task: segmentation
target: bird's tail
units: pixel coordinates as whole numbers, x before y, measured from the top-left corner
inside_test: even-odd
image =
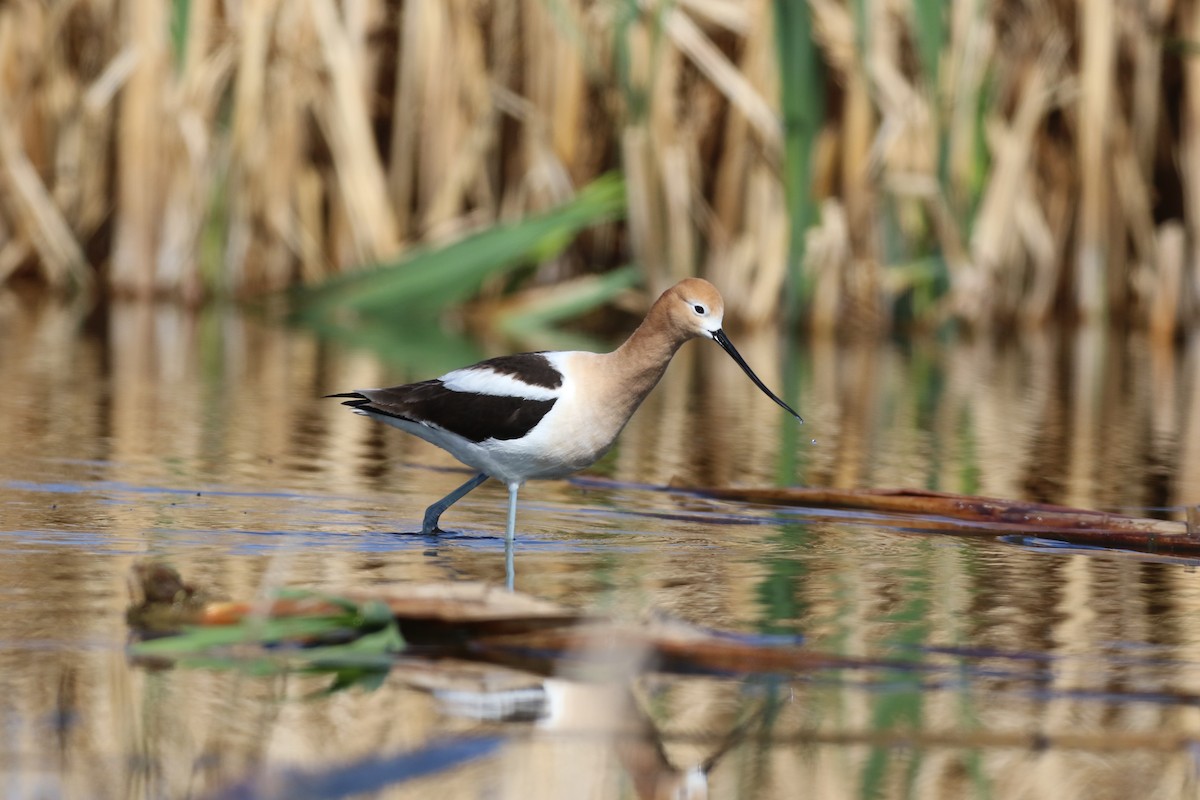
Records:
[[[366,396],[358,392],[349,392],[345,393],[338,393],[323,396],[326,398],[347,398],[342,401],[342,405],[357,409],[370,404],[371,402]]]

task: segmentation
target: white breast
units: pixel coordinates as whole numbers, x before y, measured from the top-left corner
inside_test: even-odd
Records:
[[[489,440],[483,443],[497,467],[504,471],[494,476],[506,480],[519,480],[562,477],[589,466],[608,450],[628,419],[621,414],[614,415],[605,398],[579,376],[594,374],[594,370],[583,364],[601,356],[585,352],[556,352],[546,354],[551,362],[564,376],[563,385],[556,391],[558,398],[550,412],[523,438],[507,441]]]

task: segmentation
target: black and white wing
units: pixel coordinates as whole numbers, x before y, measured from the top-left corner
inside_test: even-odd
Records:
[[[388,388],[362,390],[329,396],[344,398],[343,404],[362,414],[394,418],[450,432],[476,443],[490,439],[509,440],[522,438],[532,430],[553,407],[560,394],[563,376],[546,353],[524,353],[493,358],[468,367],[452,371],[436,379]]]

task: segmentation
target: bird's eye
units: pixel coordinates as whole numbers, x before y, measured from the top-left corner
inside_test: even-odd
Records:
[[[706,307],[700,304],[693,305],[694,312],[698,315],[703,316],[706,312]]]

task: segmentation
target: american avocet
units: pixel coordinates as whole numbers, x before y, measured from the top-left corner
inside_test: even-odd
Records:
[[[800,416],[757,377],[722,330],[723,300],[716,288],[705,280],[692,278],[681,281],[663,293],[627,341],[610,354],[572,351],[525,353],[489,359],[426,381],[388,388],[366,389],[334,395],[355,411],[425,439],[478,471],[474,477],[426,509],[421,533],[436,534],[440,517],[450,506],[491,477],[503,481],[510,491],[506,537],[510,545],[514,536],[518,489],[529,479],[560,478],[592,464],[609,449],[636,409],[660,379],[678,348],[692,338],[709,337],[722,347],[763,392],[802,423]]]

